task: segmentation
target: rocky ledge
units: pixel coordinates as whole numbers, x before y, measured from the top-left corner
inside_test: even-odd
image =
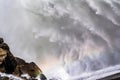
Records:
[[[21,80],[19,79],[24,80],[47,80],[47,79],[44,74],[43,74],[41,69],[33,62],[31,62],[29,63],[22,59],[18,57],[16,57],[12,54],[8,45],[4,42],[3,38],[0,38],[0,73],[1,71],[0,76],[0,80]]]

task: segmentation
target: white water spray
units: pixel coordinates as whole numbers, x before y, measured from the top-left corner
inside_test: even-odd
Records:
[[[118,0],[10,0],[1,0],[0,3],[0,36],[3,37],[11,48],[11,50],[14,54],[15,55],[23,58],[27,60],[28,61],[35,61],[43,70],[47,75],[49,74],[50,76],[54,72],[48,73],[52,71],[56,72],[57,69],[60,74],[59,70],[62,70],[67,77],[79,76],[85,72],[90,72],[99,70],[107,67],[116,65],[120,63],[120,58],[119,60],[120,52],[120,41],[120,23],[120,14],[119,16],[120,8],[120,1]],[[55,67],[56,65],[56,69],[54,71],[52,67]]]

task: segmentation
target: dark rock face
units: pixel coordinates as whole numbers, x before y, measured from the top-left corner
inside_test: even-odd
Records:
[[[2,64],[0,64],[4,69],[5,73],[10,74],[12,74],[14,71],[17,65],[17,61],[16,61],[14,56],[12,54],[9,49],[9,46],[5,43],[1,43],[0,45],[0,49],[3,49],[6,53],[7,55],[3,61]],[[3,57],[2,54],[1,56]]]
[[[40,76],[41,80],[47,80],[47,79],[44,75],[43,73],[42,75],[42,70],[33,62],[28,63],[22,59],[17,57],[14,57],[12,53],[11,54],[9,46],[5,43],[4,42],[3,38],[0,38],[0,50],[1,48],[0,55],[0,62],[1,60],[0,68],[0,72],[10,74],[12,74],[19,77],[23,78],[24,80],[38,80],[34,78],[38,77],[36,76]],[[24,74],[27,74],[31,77],[28,79],[27,78],[20,76]],[[9,80],[9,78],[7,77],[1,77],[0,75],[0,80]]]
[[[3,38],[0,38],[0,44],[4,42]]]

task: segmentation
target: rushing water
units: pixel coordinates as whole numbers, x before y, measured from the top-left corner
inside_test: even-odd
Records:
[[[85,72],[89,72],[94,71],[119,64],[120,62],[120,57],[119,59],[120,53],[120,1],[118,0],[0,0],[0,36],[4,38],[7,43],[8,43],[14,55],[22,58],[27,60],[28,61],[35,61],[42,69],[46,74],[47,75],[52,75],[53,74],[57,76],[60,76],[63,80],[68,78],[69,77],[78,76]],[[58,71],[59,75],[56,75]]]

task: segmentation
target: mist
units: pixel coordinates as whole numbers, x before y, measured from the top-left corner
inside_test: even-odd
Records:
[[[33,0],[0,0],[0,37],[3,37],[5,41],[10,47],[11,51],[14,55],[22,58],[28,61],[35,61],[43,70],[45,72],[53,67],[58,66],[62,67],[66,73],[70,76],[74,76],[79,75],[85,72],[89,72],[99,70],[107,67],[116,65],[120,63],[120,58],[119,60],[120,52],[120,13],[119,15],[120,9],[120,1],[118,0]]]

